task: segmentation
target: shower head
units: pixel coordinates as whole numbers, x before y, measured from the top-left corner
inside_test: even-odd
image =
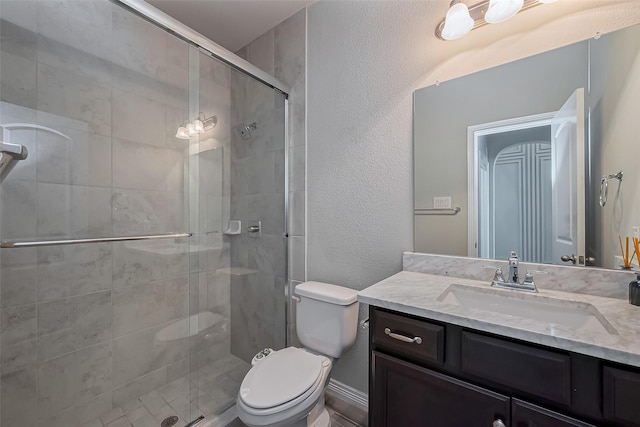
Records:
[[[257,128],[257,124],[258,123],[254,122],[250,124],[241,124],[237,126],[236,125],[236,129],[243,140],[250,140],[252,137],[252,131],[255,131]]]

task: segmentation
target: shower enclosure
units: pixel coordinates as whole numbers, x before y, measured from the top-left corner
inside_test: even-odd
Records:
[[[213,55],[201,39],[178,33],[170,20],[159,25],[119,2],[106,0],[4,1],[0,1],[0,146],[4,152],[0,162],[0,330],[0,426],[41,427],[159,426],[165,420],[181,427],[203,417],[211,420],[231,414],[240,383],[255,352],[265,347],[280,348],[286,345],[286,158],[287,94],[246,64]],[[11,155],[18,146],[22,156]]]

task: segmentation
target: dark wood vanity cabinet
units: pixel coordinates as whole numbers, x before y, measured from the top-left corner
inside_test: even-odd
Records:
[[[393,357],[374,351],[372,355],[372,363],[375,368],[374,388],[376,392],[371,396],[370,425],[375,427],[392,426],[437,426],[458,427],[491,426],[500,419],[505,425],[509,425],[510,401],[509,397],[488,390]]]
[[[613,364],[591,357],[537,345],[370,306],[370,346],[369,425],[373,427],[564,427],[614,426],[640,427],[640,369]]]

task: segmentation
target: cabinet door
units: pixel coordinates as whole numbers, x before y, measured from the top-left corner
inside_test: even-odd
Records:
[[[372,397],[370,401],[370,425],[374,427],[492,427],[497,420],[502,420],[504,426],[510,425],[510,398],[453,378],[374,351],[372,357],[371,365]]]
[[[595,427],[594,425],[588,424],[580,421],[549,410],[514,398],[512,401],[512,427]]]

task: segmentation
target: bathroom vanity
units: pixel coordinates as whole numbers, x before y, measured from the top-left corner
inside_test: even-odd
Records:
[[[403,271],[360,292],[359,301],[370,305],[369,426],[493,427],[640,426],[640,319],[640,307],[630,306],[624,299],[541,289],[539,294],[529,295],[517,291],[492,289],[487,282],[408,271]]]

